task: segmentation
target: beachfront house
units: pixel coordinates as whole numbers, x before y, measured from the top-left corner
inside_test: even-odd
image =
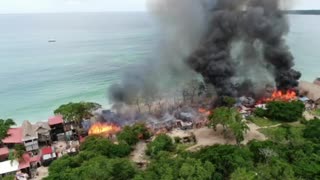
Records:
[[[64,140],[65,135],[64,124],[63,117],[61,115],[57,115],[57,116],[52,117],[48,119],[48,123],[51,129],[51,133],[50,131],[51,136],[51,140],[53,141]]]
[[[53,147],[49,146],[47,147],[43,147],[41,150],[41,157],[42,165],[47,166],[51,164],[51,162],[57,158],[57,156],[55,152]]]
[[[33,127],[34,131],[36,132],[38,136],[38,140],[39,144],[43,144],[47,145],[51,143],[51,139],[50,134],[51,129],[48,123],[49,122],[37,122]]]
[[[35,151],[39,149],[38,140],[38,135],[36,131],[34,130],[34,126],[28,121],[24,121],[22,125],[22,141],[25,147],[26,151]]]
[[[11,128],[9,129],[7,135],[8,133],[8,136],[2,140],[3,144],[10,149],[13,148],[15,144],[23,144],[22,137],[22,128],[20,127],[18,128]]]
[[[31,175],[32,165],[33,164],[37,165],[38,163],[39,165],[40,160],[39,156],[29,157],[31,156],[27,153],[25,153],[24,155],[23,153],[22,159],[18,161],[19,160],[8,160],[1,162],[0,163],[0,178],[6,175],[14,175],[18,172],[26,173],[29,177]]]

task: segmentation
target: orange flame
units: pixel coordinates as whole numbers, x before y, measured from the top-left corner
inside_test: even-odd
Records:
[[[281,91],[277,91],[273,92],[272,96],[269,98],[265,98],[259,101],[260,103],[262,102],[267,103],[265,102],[278,101],[284,101],[288,102],[291,101],[296,100],[297,96],[296,92],[291,90],[289,90],[285,92]]]
[[[89,135],[104,135],[109,136],[111,134],[115,134],[122,130],[121,129],[119,126],[113,124],[103,123],[96,123],[94,124],[93,124],[89,130]]]
[[[210,111],[203,108],[199,108],[198,111],[198,112],[207,116],[208,116],[212,113]]]

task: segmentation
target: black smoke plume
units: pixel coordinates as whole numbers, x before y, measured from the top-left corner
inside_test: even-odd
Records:
[[[266,96],[265,91],[270,92],[270,87],[274,87],[280,90],[286,90],[296,88],[301,74],[293,69],[294,65],[294,59],[285,41],[285,37],[289,31],[289,23],[280,6],[280,0],[149,0],[149,7],[160,29],[161,42],[153,57],[145,61],[144,65],[138,67],[126,74],[120,82],[109,89],[110,99],[114,102],[132,103],[139,96],[149,97],[159,92],[166,92],[170,88],[177,88],[181,82],[189,81],[199,74],[205,83],[214,86],[217,96],[230,96],[237,97],[245,95],[255,97]]]
[[[206,83],[212,84],[215,88],[218,95],[239,96],[246,92],[256,96],[264,95],[262,91],[271,85],[275,86],[279,90],[286,90],[296,88],[301,74],[293,69],[294,63],[294,59],[288,47],[285,42],[285,36],[289,31],[289,25],[286,16],[282,13],[279,0],[218,0],[211,12],[208,33],[203,37],[203,42],[200,46],[190,57],[187,62],[191,68],[202,75]]]

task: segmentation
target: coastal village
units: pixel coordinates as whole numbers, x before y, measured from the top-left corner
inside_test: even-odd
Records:
[[[82,119],[82,128],[85,132],[79,132],[74,122],[65,121],[63,116],[58,114],[42,122],[32,123],[26,120],[19,127],[12,127],[7,131],[8,136],[3,139],[0,148],[0,176],[13,175],[19,180],[29,179],[38,180],[48,175],[48,166],[55,160],[63,156],[76,154],[79,150],[81,142],[85,141],[86,136],[108,133],[106,138],[112,139],[116,139],[116,135],[124,126],[136,123],[134,120],[129,124],[125,122],[121,122],[124,118],[109,110],[105,110],[99,109],[92,113],[95,116],[88,120]],[[195,151],[202,147],[217,144],[236,144],[235,139],[226,139],[222,134],[223,128],[220,127],[215,131],[208,127],[208,117],[212,112],[203,108],[178,107],[171,113],[167,112],[159,118],[148,116],[144,122],[151,133],[155,135],[165,133],[174,139],[179,138],[182,143],[192,144],[187,149],[191,151]],[[279,97],[271,97],[272,98],[280,98],[280,100],[299,100],[305,104],[306,110],[304,115],[307,120],[317,117],[317,115],[312,113],[314,110],[319,109],[320,101],[320,78],[311,83],[301,80],[299,87],[299,91],[300,97],[294,94],[293,97],[278,93]],[[253,107],[250,102],[250,98],[242,98],[238,100],[235,106],[243,117],[243,119],[247,119],[257,107],[264,108],[264,103],[254,103]],[[152,141],[152,138],[146,142],[142,141],[137,144],[135,149],[132,153],[131,158],[139,167],[145,167],[148,161],[144,154],[148,141]],[[250,129],[245,135],[244,141],[241,143],[245,144],[254,139],[263,141],[267,139],[258,129],[265,128],[251,122],[247,122]],[[24,147],[23,155],[18,159],[13,159],[9,157],[14,153],[16,144]],[[277,94],[272,95],[277,96]]]

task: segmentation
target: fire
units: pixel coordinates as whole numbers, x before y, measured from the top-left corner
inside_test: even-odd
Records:
[[[263,102],[280,101],[284,101],[288,102],[291,101],[296,100],[297,96],[296,92],[291,90],[289,90],[285,92],[281,91],[277,91],[273,92],[272,96],[269,98],[265,98],[258,102]]]
[[[199,107],[198,112],[206,115],[207,116],[208,116],[212,113],[210,111],[203,108],[200,108]]]
[[[89,135],[104,135],[109,136],[111,134],[115,134],[122,130],[121,129],[119,126],[113,124],[103,123],[96,123],[94,124],[93,124],[89,130]]]

